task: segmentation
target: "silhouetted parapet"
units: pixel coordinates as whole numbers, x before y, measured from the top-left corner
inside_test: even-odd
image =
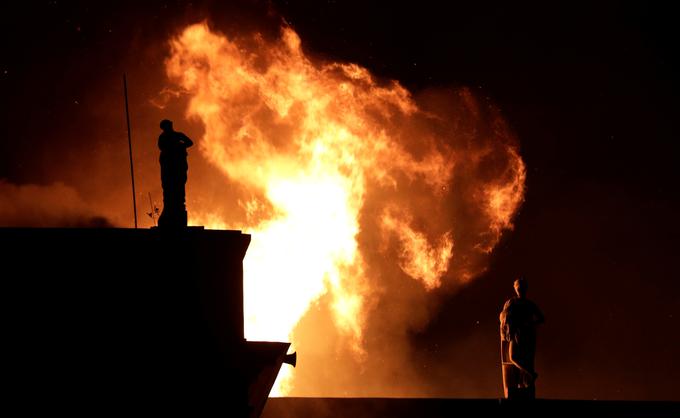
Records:
[[[551,400],[542,399],[524,400],[494,399],[381,398],[274,398],[269,400],[262,414],[262,418],[282,418],[286,417],[307,418],[437,418],[470,417],[529,418],[560,417],[568,418],[581,417],[612,418],[675,418],[680,416],[680,402],[626,401]]]
[[[215,231],[191,228],[174,231],[131,229],[20,229],[0,228],[1,258],[5,268],[1,288],[5,318],[3,374],[12,387],[6,396],[28,407],[51,412],[66,410],[72,415],[119,411],[151,412],[155,415],[187,408],[195,413],[203,409],[243,416],[247,414],[247,383],[240,363],[244,352],[242,262],[251,237],[238,231]]]

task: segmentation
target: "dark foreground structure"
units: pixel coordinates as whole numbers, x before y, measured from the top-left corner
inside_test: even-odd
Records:
[[[242,262],[251,238],[237,231],[209,231],[194,227],[177,230],[149,229],[0,229],[0,256],[4,269],[0,283],[3,313],[2,342],[3,411],[18,411],[21,416],[118,416],[257,417],[264,408],[264,418],[421,418],[478,416],[513,417],[565,416],[624,417],[679,417],[678,403],[662,402],[514,401],[507,400],[274,398],[264,403],[283,361],[294,362],[285,354],[290,344],[244,341]]]
[[[548,417],[643,418],[668,418],[680,416],[680,403],[672,402],[581,401],[567,400],[452,399],[393,398],[273,398],[268,401],[261,418],[433,418],[476,417],[529,418]]]
[[[4,268],[1,293],[3,301],[3,372],[5,409],[23,411],[22,415],[54,415],[65,413],[71,416],[132,415],[159,416],[163,415],[257,417],[261,411],[282,362],[293,360],[285,357],[289,343],[248,342],[244,341],[242,262],[251,238],[237,231],[212,231],[196,228],[168,231],[157,229],[6,229],[0,229],[1,260]]]

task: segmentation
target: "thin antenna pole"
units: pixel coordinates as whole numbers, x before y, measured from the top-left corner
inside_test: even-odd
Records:
[[[134,176],[133,161],[132,153],[131,136],[130,122],[128,105],[127,82],[125,72],[123,75],[124,88],[125,106],[127,126],[127,130],[129,149],[129,153],[131,176],[132,187],[133,207],[135,230],[138,226],[137,216],[136,205],[136,197]]]

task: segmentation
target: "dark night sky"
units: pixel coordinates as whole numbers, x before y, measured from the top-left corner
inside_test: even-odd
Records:
[[[516,220],[515,230],[504,237],[486,274],[443,304],[442,310],[426,329],[411,336],[417,349],[413,361],[430,370],[443,363],[462,374],[497,373],[497,315],[504,299],[510,296],[512,278],[521,272],[531,281],[530,295],[544,310],[548,319],[540,336],[538,364],[542,394],[547,397],[598,399],[679,399],[680,362],[678,246],[679,156],[677,119],[679,107],[677,36],[672,6],[601,2],[596,5],[544,2],[518,5],[513,2],[429,2],[366,4],[362,2],[238,2],[227,7],[216,2],[77,2],[46,1],[23,4],[20,11],[4,2],[0,62],[1,115],[0,178],[16,184],[68,181],[70,174],[52,172],[55,160],[69,162],[69,147],[101,129],[89,119],[97,97],[109,83],[118,83],[123,70],[139,75],[147,65],[162,63],[163,50],[147,46],[162,43],[183,24],[209,17],[215,25],[236,20],[239,25],[277,33],[280,14],[300,35],[305,49],[316,56],[360,63],[381,77],[397,79],[413,91],[428,87],[469,86],[498,105],[520,140],[522,156],[528,169],[526,201]],[[472,352],[479,353],[473,362],[460,347],[460,340]],[[447,379],[440,369],[434,379]]]

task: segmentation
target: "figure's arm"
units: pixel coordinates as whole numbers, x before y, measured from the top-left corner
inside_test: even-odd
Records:
[[[523,366],[519,360],[519,359],[516,353],[516,343],[512,340],[509,341],[508,350],[508,358],[510,361],[512,363],[519,369],[523,371],[528,373],[528,372]]]
[[[182,134],[181,137],[182,144],[187,148],[191,147],[194,143],[193,142],[189,137],[184,134]]]
[[[530,369],[523,364],[523,360],[517,355],[517,351],[516,342],[511,340],[509,343],[508,352],[508,357],[511,363],[520,370],[525,373],[529,375],[533,379],[535,379],[537,375],[534,370]]]

